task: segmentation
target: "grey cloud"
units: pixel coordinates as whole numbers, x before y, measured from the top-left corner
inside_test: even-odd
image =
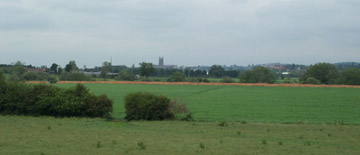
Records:
[[[117,63],[130,65],[142,61],[151,61],[156,62],[157,56],[165,56],[169,63],[189,65],[207,64],[244,64],[276,62],[314,63],[320,61],[359,61],[360,17],[360,2],[355,0],[320,0],[316,1],[304,0],[222,0],[175,0],[171,1],[155,0],[54,0],[50,1],[44,0],[8,1],[0,1],[0,52],[5,53],[11,57],[21,59],[31,59],[23,61],[46,64],[53,63],[42,59],[42,63],[34,59],[22,57],[20,53],[25,51],[36,54],[41,53],[44,57],[55,55],[59,58],[50,60],[63,62],[66,57],[56,53],[62,53],[72,58],[76,58],[90,66],[98,65],[110,56],[117,58]],[[1,57],[0,62],[9,62],[6,58]],[[21,43],[25,46],[17,47],[17,43]],[[88,52],[86,59],[81,56]],[[322,57],[325,53],[328,57]]]

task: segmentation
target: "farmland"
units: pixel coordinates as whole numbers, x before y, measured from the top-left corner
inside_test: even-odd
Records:
[[[306,124],[286,124],[252,123],[243,124],[238,122],[228,123],[228,126],[221,127],[215,122],[182,122],[178,121],[132,122],[111,122],[100,119],[73,118],[32,117],[16,116],[0,116],[0,154],[360,154],[360,127],[351,125],[328,125]]]
[[[146,91],[164,95],[172,98],[176,98],[185,102],[196,120],[201,121],[219,121],[223,120],[230,121],[272,122],[273,123],[294,123],[298,122],[311,123],[324,123],[343,122],[346,124],[360,124],[360,116],[358,112],[360,111],[360,89],[356,88],[316,88],[282,87],[265,87],[235,86],[211,86],[177,85],[150,85],[128,84],[85,84],[89,89],[96,94],[105,94],[114,100],[114,107],[113,118],[124,118],[124,107],[123,98],[127,93],[139,91]],[[75,84],[58,84],[59,87],[69,87]]]
[[[114,100],[114,110],[112,115],[115,119],[110,121],[97,118],[65,118],[43,117],[13,116],[0,116],[0,154],[360,154],[360,114],[360,88],[354,88],[271,87],[257,86],[198,85],[167,85],[145,84],[84,84],[95,94],[105,94]],[[138,91],[146,91],[182,100],[186,103],[189,109],[193,114],[195,121],[191,122],[175,121],[136,121],[128,122],[123,119],[125,115],[123,98],[126,94]],[[56,86],[67,88],[75,84],[56,84]]]

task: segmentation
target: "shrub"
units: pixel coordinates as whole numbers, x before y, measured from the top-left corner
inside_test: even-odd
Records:
[[[54,76],[50,76],[47,80],[50,82],[48,83],[54,84],[58,82],[57,78]]]
[[[340,79],[339,83],[343,84],[352,85],[360,85],[360,69],[356,69],[354,68],[352,69],[348,69],[341,72],[340,73]]]
[[[143,141],[139,141],[137,145],[138,145],[138,149],[143,150],[147,149],[146,148],[146,147]]]
[[[311,77],[308,77],[304,82],[303,80],[303,84],[320,84],[320,81],[315,78]]]
[[[31,87],[25,84],[21,83],[9,82],[2,86],[1,85],[2,89],[1,91],[2,95],[1,94],[2,98],[0,105],[0,113],[5,114],[22,114],[26,113],[26,105],[29,99],[31,90]]]
[[[186,105],[186,104],[181,101],[177,99],[172,99],[174,100],[170,100],[169,105],[169,106],[168,110],[173,114],[175,118],[177,118],[179,114],[183,114],[186,117],[190,117],[188,116],[187,116],[189,113],[191,117],[191,114],[190,114],[188,109]]]
[[[136,93],[132,93],[128,94],[125,98],[125,103],[126,115],[125,119],[129,120],[156,120],[173,119],[174,115],[168,110],[169,108],[170,99],[164,96],[159,96],[146,92],[138,92]]]
[[[227,76],[223,77],[223,79],[219,82],[226,83],[234,83],[234,80],[231,78]]]
[[[300,77],[300,80],[303,84],[308,78],[312,77],[319,81],[322,84],[335,84],[338,78],[338,72],[336,68],[333,64],[325,63],[318,63],[314,65],[309,67],[303,76]]]
[[[91,95],[87,100],[85,108],[85,115],[91,117],[110,117],[110,113],[108,112],[112,112],[113,109],[112,108],[113,101],[109,99],[106,95],[94,96],[96,95]]]
[[[120,71],[117,78],[116,79],[116,80],[125,81],[134,81],[135,79],[135,75],[130,72],[129,70],[125,69],[121,71]]]
[[[185,121],[194,121],[194,118],[193,118],[191,113],[188,113],[180,120]]]
[[[199,145],[200,148],[203,149],[205,148],[205,145],[201,142]]]
[[[187,78],[187,81],[190,82],[200,82],[209,83],[210,81],[206,78],[196,77],[198,78],[193,77],[191,78]]]
[[[209,83],[210,81],[206,78],[199,78],[199,82]]]
[[[88,92],[90,91],[83,85],[78,84],[74,87],[67,89],[63,89],[50,85],[30,85],[23,83],[16,83],[12,82],[8,83],[5,82],[4,85],[1,85],[0,96],[1,96],[0,103],[0,113],[3,114],[29,115],[36,116],[42,115],[68,117],[76,116],[85,117],[108,117],[112,111],[112,100],[108,99],[105,95],[97,96]]]
[[[181,72],[176,72],[172,74],[167,80],[169,82],[182,82],[186,80],[184,79],[186,79],[184,74]]]
[[[252,70],[248,70],[241,74],[240,77],[240,82],[249,83],[273,83],[276,81],[276,77],[274,73],[270,70],[268,68],[262,67],[256,67]]]
[[[48,79],[49,75],[49,74],[43,72],[39,72],[31,71],[29,72],[27,72],[22,75],[22,79],[26,81],[46,81]]]

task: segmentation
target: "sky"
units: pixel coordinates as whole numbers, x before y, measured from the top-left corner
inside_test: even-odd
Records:
[[[141,62],[151,62],[157,64],[160,56],[164,57],[165,64],[192,66],[203,65],[246,65],[251,64],[280,63],[313,64],[319,62],[360,62],[360,0],[210,0],[0,0],[0,64],[8,64],[18,61],[37,66],[45,65],[49,67],[53,62],[64,66],[71,60],[75,60],[79,67],[85,66],[89,67],[100,66],[103,62],[112,59],[113,65],[137,65]]]

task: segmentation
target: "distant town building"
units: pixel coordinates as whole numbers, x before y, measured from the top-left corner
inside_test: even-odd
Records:
[[[178,69],[178,66],[176,65],[165,65],[164,62],[164,57],[159,57],[159,64],[154,66],[155,68],[162,69]]]
[[[165,66],[164,65],[164,57],[159,57],[159,62],[158,66],[161,67]]]

